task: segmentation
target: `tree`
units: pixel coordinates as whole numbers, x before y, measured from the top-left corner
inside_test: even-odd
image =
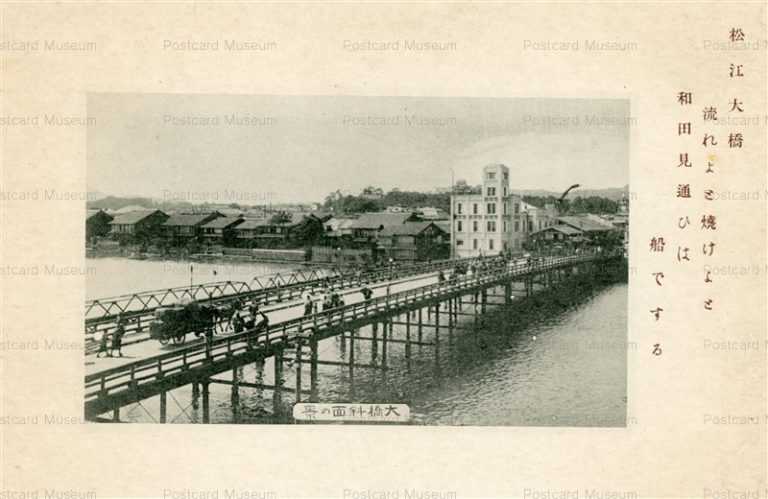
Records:
[[[465,179],[458,179],[455,183],[453,187],[453,191],[458,194],[470,194],[477,193],[481,191],[481,186],[470,186]]]
[[[291,221],[291,216],[286,212],[278,212],[270,218],[270,224],[274,225],[278,225],[285,224]]]

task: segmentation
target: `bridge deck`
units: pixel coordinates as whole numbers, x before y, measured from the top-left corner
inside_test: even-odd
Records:
[[[422,286],[351,304],[307,317],[296,317],[270,326],[268,330],[257,333],[250,331],[214,339],[210,347],[201,342],[166,353],[85,375],[85,411],[87,417],[92,418],[115,407],[134,402],[192,382],[272,355],[278,350],[295,346],[300,341],[319,340],[378,321],[388,317],[442,302],[450,298],[469,294],[510,281],[554,269],[567,267],[596,260],[596,256],[584,255],[548,259],[533,265],[518,262],[471,276]]]
[[[374,283],[379,283],[410,276],[435,272],[452,268],[460,261],[468,263],[479,259],[469,258],[415,264],[393,269],[379,269],[360,274],[348,273],[344,274],[334,273],[327,275],[318,271],[300,271],[284,276],[279,275],[256,278],[250,283],[231,281],[208,283],[190,287],[182,287],[150,291],[88,301],[85,305],[86,311],[85,329],[86,335],[86,351],[94,348],[93,335],[98,331],[109,333],[115,328],[118,313],[122,313],[127,321],[125,328],[128,335],[145,332],[153,320],[155,310],[160,307],[180,303],[184,300],[200,301],[210,304],[225,306],[237,300],[254,301],[262,305],[290,302],[299,298],[308,291],[324,285],[336,290]],[[486,257],[487,262],[495,259]]]
[[[188,334],[187,344],[182,346],[172,344],[162,345],[156,340],[150,340],[148,333],[135,333],[127,337],[128,341],[123,342],[123,352],[126,357],[103,357],[97,358],[93,353],[96,349],[87,349],[86,374],[89,374],[131,363],[139,359],[151,357],[176,351],[187,346],[204,343],[204,338],[196,339],[192,334]],[[437,282],[436,273],[427,273],[370,287],[374,297],[385,296],[387,286],[394,293],[416,288]],[[269,318],[271,325],[303,316],[303,301],[295,301],[275,305],[261,309]],[[345,303],[349,305],[362,302],[363,298],[359,287],[347,288],[343,293]],[[225,334],[217,333],[216,338],[226,337],[232,334],[231,331]]]

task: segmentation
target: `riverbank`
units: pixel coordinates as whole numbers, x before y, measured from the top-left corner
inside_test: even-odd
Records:
[[[307,258],[307,252],[303,249],[269,249],[221,248],[217,251],[204,253],[192,253],[185,251],[155,251],[151,250],[143,251],[138,247],[110,245],[104,245],[94,248],[86,248],[86,258],[121,257],[136,260],[182,260],[215,262],[244,261],[270,263],[289,263],[313,265]]]

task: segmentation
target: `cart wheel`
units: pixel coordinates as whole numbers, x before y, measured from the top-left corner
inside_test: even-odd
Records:
[[[163,338],[159,338],[159,342],[163,345],[167,345],[169,342],[169,338],[165,337],[161,337]]]
[[[183,334],[173,337],[173,340],[174,344],[179,345],[184,344],[184,343],[186,339],[186,334]]]

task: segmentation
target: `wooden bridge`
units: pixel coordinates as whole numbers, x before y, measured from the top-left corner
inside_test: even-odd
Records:
[[[506,263],[500,260],[489,269],[470,276],[457,276],[448,280],[274,324],[265,331],[252,330],[215,339],[94,373],[85,376],[85,418],[93,420],[112,410],[114,421],[119,420],[119,408],[155,396],[160,396],[159,422],[166,422],[166,394],[171,390],[191,384],[195,401],[202,389],[203,422],[209,422],[209,383],[224,383],[233,385],[233,396],[238,386],[273,390],[273,414],[280,414],[283,392],[293,393],[297,402],[306,394],[311,402],[317,399],[317,365],[336,365],[348,367],[351,376],[355,368],[372,366],[355,364],[353,345],[355,341],[370,341],[375,349],[381,344],[381,368],[387,369],[387,343],[404,343],[407,358],[412,345],[433,346],[437,359],[440,349],[440,330],[446,328],[452,332],[462,311],[462,300],[466,298],[473,304],[475,317],[486,310],[488,289],[503,287],[505,302],[510,300],[512,282],[524,282],[527,295],[532,292],[534,278],[545,284],[557,282],[578,267],[589,267],[617,256],[588,254],[578,256],[552,257],[533,262]],[[216,379],[212,376],[252,363],[260,363],[273,356],[275,384],[271,385],[239,382],[233,370],[232,381]],[[318,341],[339,335],[350,342],[349,363],[318,360]],[[286,360],[296,366],[296,388],[284,386],[282,380]],[[394,318],[403,314],[405,318],[406,334],[404,339],[391,338]],[[434,341],[427,343],[420,340],[422,327],[435,327]],[[302,364],[309,364],[309,391],[303,387]],[[366,325],[372,325],[372,337],[358,337],[357,330]],[[428,325],[421,319],[424,309],[434,318]],[[441,324],[441,307],[447,310],[446,324]],[[378,324],[382,324],[382,336],[378,337]],[[288,350],[294,353],[294,358],[285,357]],[[411,337],[412,326],[419,336]],[[310,352],[307,360],[304,355],[305,347]]]
[[[108,334],[115,328],[118,314],[122,314],[126,322],[125,326],[126,336],[147,331],[157,308],[187,301],[196,301],[219,305],[226,305],[236,300],[257,302],[260,306],[300,299],[303,294],[320,286],[335,290],[350,288],[366,283],[374,283],[453,268],[460,261],[468,263],[483,259],[469,258],[408,265],[391,269],[381,268],[362,273],[318,269],[294,271],[290,273],[256,277],[249,283],[242,281],[224,281],[149,291],[87,301],[85,307],[86,352],[92,352],[96,344],[92,339],[96,331]]]

